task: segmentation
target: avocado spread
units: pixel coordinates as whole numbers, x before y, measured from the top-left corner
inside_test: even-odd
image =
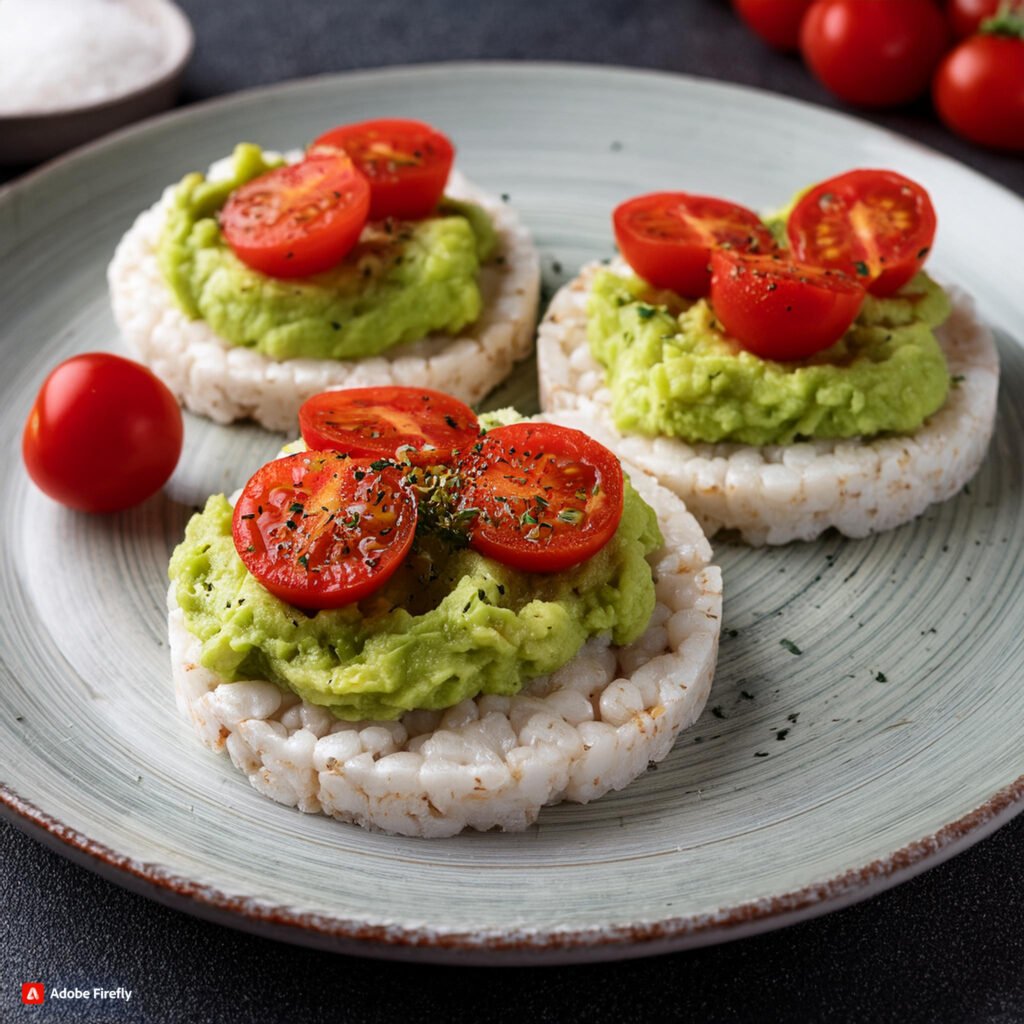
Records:
[[[595,556],[557,575],[523,573],[436,536],[418,534],[411,555],[384,587],[357,604],[306,614],[271,595],[246,569],[235,551],[231,532],[232,506],[223,495],[211,496],[202,512],[194,515],[171,560],[169,572],[188,630],[202,642],[201,663],[230,681],[252,678],[268,679],[347,720],[392,719],[413,708],[441,709],[481,694],[515,695],[530,678],[550,673],[570,661],[589,637],[608,632],[614,644],[630,643],[644,633],[655,605],[655,590],[646,555],[662,544],[654,512],[627,483],[623,516],[614,537]]]
[[[949,389],[949,371],[933,330],[949,316],[950,304],[945,292],[922,271],[894,296],[880,299],[868,296],[854,324],[835,345],[805,360],[783,363],[765,360],[747,351],[722,331],[707,300],[688,301],[670,292],[656,291],[642,281],[601,270],[594,279],[588,310],[588,336],[593,357],[605,368],[615,424],[624,431],[707,442],[736,442],[754,445],[787,444],[799,439],[851,437],[913,431],[944,403]]]
[[[257,145],[241,144],[234,151],[232,176],[212,182],[199,173],[188,174],[174,190],[157,250],[159,266],[178,304],[190,319],[204,319],[217,334],[232,344],[252,348],[275,360],[303,357],[340,359],[370,356],[401,343],[416,340],[433,331],[455,332],[478,318],[483,304],[477,278],[480,265],[493,254],[497,236],[485,211],[472,204],[444,198],[435,215],[419,221],[369,222],[356,246],[336,268],[308,278],[280,279],[267,276],[241,263],[223,239],[216,216],[233,190],[282,162],[267,157]]]

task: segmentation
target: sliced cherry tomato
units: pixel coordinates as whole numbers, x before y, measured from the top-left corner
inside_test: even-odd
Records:
[[[460,463],[463,485],[461,509],[480,509],[470,533],[471,547],[512,567],[532,572],[556,572],[585,560],[602,548],[614,534],[623,513],[623,474],[617,458],[607,449],[581,431],[545,423],[524,422],[490,430]]]
[[[307,400],[299,410],[299,421],[303,439],[310,448],[339,450],[355,455],[393,458],[398,454],[415,465],[425,466],[448,461],[455,449],[464,449],[477,440],[480,430],[477,418],[469,407],[454,397],[431,389],[394,386],[351,389],[324,392]]]
[[[324,271],[340,263],[356,243],[367,220],[370,202],[370,187],[351,160],[342,154],[309,157],[298,163],[276,168],[251,180],[231,194],[219,215],[223,236],[237,256],[249,266],[269,276],[284,278],[307,276]]]
[[[401,564],[412,544],[417,518],[416,500],[398,470],[388,467],[375,471],[369,461],[333,451],[308,451],[277,459],[261,467],[249,480],[235,506],[232,539],[245,566],[268,591],[296,607],[309,609],[334,608],[362,599],[383,585]]]
[[[109,353],[88,353],[72,357],[56,367],[44,381],[26,422],[22,443],[23,458],[30,477],[45,494],[69,507],[88,512],[110,512],[134,506],[159,490],[173,472],[183,447],[183,424],[178,404],[169,389],[145,366]]]
[[[842,270],[861,279],[873,295],[890,295],[909,281],[925,262],[934,240],[937,219],[929,196],[924,188],[906,177],[888,170],[854,170],[820,183],[801,197],[788,218],[787,231],[793,254],[797,260]]]
[[[617,243],[625,259],[638,276],[656,287],[670,289],[681,295],[696,298],[707,296],[710,284],[709,258],[713,248],[724,247],[746,252],[774,251],[775,244],[770,232],[755,213],[730,201],[678,192],[664,192],[638,196],[618,205],[613,214],[613,225]]]
[[[454,148],[447,137],[429,125],[418,121],[401,119],[379,119],[334,128],[314,141],[310,152],[341,150],[348,154],[370,183],[371,193],[370,217],[375,219],[387,218],[418,219],[429,215],[436,207],[443,193],[454,160]]]
[[[940,65],[933,84],[933,96],[938,113],[949,128],[973,142],[1001,149],[1024,151],[1024,17],[1021,21],[1022,35],[1016,38],[1008,35],[986,34],[976,35],[959,44]]]
[[[788,361],[802,359],[830,346],[839,340],[852,323],[860,309],[866,293],[858,281],[838,270],[825,269],[796,262],[781,254],[770,256],[748,256],[719,251],[712,255],[712,281],[710,301],[717,317],[727,332],[748,350],[765,359]]]
[[[808,66],[821,83],[837,96],[849,103],[871,107],[883,107],[907,103],[923,93],[949,42],[949,27],[934,0],[816,0],[804,19],[801,28],[801,51]]]
[[[795,51],[799,48],[800,30],[803,18],[814,0],[733,0],[733,6],[751,30],[772,47],[785,51]]]

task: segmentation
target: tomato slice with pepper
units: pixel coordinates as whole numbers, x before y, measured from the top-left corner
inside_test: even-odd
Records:
[[[624,498],[622,469],[617,459],[608,449],[580,431],[546,423],[525,422],[492,429],[461,460],[462,490],[460,504],[461,510],[478,509],[478,514],[470,529],[470,545],[482,553],[516,569],[543,573],[559,571],[590,558],[610,540],[621,518]]]
[[[370,204],[370,189],[366,180],[344,153],[306,158],[298,163],[279,167],[258,176],[232,192],[218,216],[223,236],[240,260],[261,273],[280,278],[302,277],[322,272],[340,263],[355,245],[366,222]]]
[[[677,192],[660,192],[638,196],[618,205],[613,214],[613,226],[617,243],[624,257],[636,274],[655,287],[669,289],[692,299],[707,296],[710,286],[709,254],[718,247],[743,252],[772,252],[776,247],[773,237],[755,212],[726,200]]]
[[[333,451],[307,451],[274,460],[260,468],[247,483],[233,510],[233,544],[247,569],[270,593],[297,607],[307,609],[333,608],[360,600],[383,585],[400,565],[412,545],[417,519],[416,501],[401,474],[394,468],[374,469],[369,461]]]
[[[324,392],[309,398],[299,409],[299,421],[303,439],[310,448],[340,450],[355,455],[405,459],[414,465],[425,466],[449,461],[454,451],[466,448],[478,439],[480,429],[477,417],[467,405],[452,396],[431,389],[396,386],[359,388]]]
[[[370,218],[375,219],[388,218],[419,219],[429,215],[436,207],[443,193],[454,159],[454,147],[448,138],[428,124],[409,119],[377,119],[334,128],[316,139],[312,145],[311,152],[345,151],[370,182],[371,194]]]
[[[830,346],[840,339],[858,314],[866,294],[861,283],[843,272],[799,263],[782,254],[754,256],[717,251],[712,256],[711,306],[725,330],[745,348],[764,359],[787,361],[802,359]]]
[[[863,280],[870,293],[877,296],[891,295],[909,281],[925,262],[933,243],[936,229],[936,215],[928,193],[917,183],[893,171],[858,169],[829,179],[815,186],[796,203],[788,219],[787,232],[793,255],[799,260],[825,267],[840,269]]]

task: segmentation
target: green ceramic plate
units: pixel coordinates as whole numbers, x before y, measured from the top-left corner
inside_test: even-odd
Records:
[[[293,941],[378,955],[508,962],[629,956],[705,943],[771,928],[864,898],[966,847],[1020,810],[1024,799],[1024,589],[1024,423],[1017,395],[1024,393],[1024,322],[1020,312],[1019,239],[1024,237],[1024,203],[967,168],[864,123],[763,93],[667,75],[581,67],[518,64],[417,67],[324,78],[251,93],[165,117],[85,150],[0,193],[0,436],[4,437],[0,580],[0,795],[10,817],[59,849],[123,884],[207,917]],[[163,607],[166,560],[195,502],[240,484],[281,440],[252,427],[223,428],[189,418],[185,455],[167,493],[122,516],[89,519],[56,507],[33,490],[21,467],[17,439],[32,396],[49,367],[74,351],[117,347],[103,275],[117,238],[165,185],[249,139],[280,148],[299,146],[330,124],[384,114],[430,119],[456,139],[461,166],[486,188],[507,194],[537,235],[549,290],[587,259],[611,253],[608,210],[630,193],[672,186],[726,195],[755,208],[778,203],[801,185],[857,165],[890,166],[926,184],[941,215],[933,271],[968,288],[999,335],[1004,397],[988,462],[966,492],[907,527],[861,542],[836,537],[773,551],[718,545],[726,586],[726,629],[710,708],[661,765],[618,794],[589,805],[551,807],[525,835],[471,834],[447,841],[401,840],[290,811],[258,796],[226,760],[205,752],[175,709],[168,668]],[[510,385],[523,404],[536,400],[528,368]]]

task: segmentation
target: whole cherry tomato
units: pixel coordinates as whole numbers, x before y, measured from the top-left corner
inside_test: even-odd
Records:
[[[110,353],[88,353],[72,357],[56,367],[44,381],[27,420],[22,439],[23,458],[30,477],[46,495],[74,509],[95,513],[117,511],[137,504],[158,491],[173,472],[184,444],[182,418],[177,402],[167,387],[147,367]]]
[[[934,69],[948,45],[949,29],[945,19],[933,0],[816,0],[804,19],[801,30],[801,51],[810,69],[823,85],[848,103],[871,107],[891,106],[908,102],[926,91]]]
[[[770,46],[783,51],[795,51],[799,49],[801,21],[814,0],[733,0],[733,7],[748,26],[753,31]]]
[[[997,13],[1001,0],[949,0],[947,7],[947,15],[955,36],[959,39],[965,38],[977,32],[980,28],[981,22]]]
[[[997,148],[1024,151],[1024,38],[993,34],[980,34],[963,41],[943,61],[935,77],[932,91],[935,105],[942,119],[951,130],[976,143]]]

